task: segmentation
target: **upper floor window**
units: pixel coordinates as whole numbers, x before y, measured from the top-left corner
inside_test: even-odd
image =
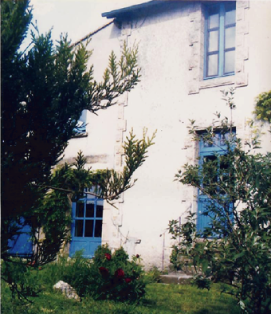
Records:
[[[84,135],[86,133],[87,117],[87,110],[83,110],[75,128],[74,129],[74,135],[77,136]]]
[[[235,40],[236,18],[236,2],[222,2],[224,3],[214,4],[206,6],[206,10],[205,14],[206,19],[205,34],[205,51],[204,74],[204,79],[235,74]]]

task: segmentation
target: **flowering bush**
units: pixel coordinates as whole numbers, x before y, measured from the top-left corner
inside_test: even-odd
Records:
[[[146,283],[145,281],[143,268],[140,264],[140,258],[136,256],[133,257],[132,261],[129,261],[129,257],[122,247],[112,253],[108,246],[101,246],[96,250],[94,258],[90,261],[77,254],[74,259],[69,271],[66,267],[66,275],[64,275],[66,281],[73,286],[81,297],[88,295],[97,300],[112,299],[116,301],[127,301],[131,303],[138,302],[141,297],[144,296]]]
[[[143,276],[144,273],[142,267],[139,263],[139,258],[135,257],[129,262],[129,257],[122,247],[118,249],[112,254],[108,246],[102,246],[97,249],[93,261],[91,265],[92,281],[87,290],[87,294],[91,295],[95,299],[113,299],[119,301],[137,302],[145,293],[145,282]]]
[[[105,253],[105,256],[107,260],[111,260],[111,254],[107,253]]]

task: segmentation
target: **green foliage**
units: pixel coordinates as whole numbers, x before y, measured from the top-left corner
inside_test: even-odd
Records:
[[[94,173],[93,179],[99,187],[101,197],[109,201],[116,199],[124,192],[135,184],[136,180],[132,181],[132,176],[136,169],[141,166],[147,157],[147,152],[148,148],[154,144],[155,132],[151,138],[147,137],[147,129],[144,129],[143,134],[143,138],[139,140],[133,133],[133,130],[130,132],[129,137],[127,136],[123,146],[124,150],[124,154],[125,164],[121,173],[119,173],[113,170],[107,170],[101,173],[101,171],[97,173],[96,177]]]
[[[158,283],[160,282],[160,278],[161,272],[156,266],[154,266],[150,268],[151,269],[147,271],[145,275],[145,279],[147,283]]]
[[[62,263],[58,266],[57,277],[58,280],[63,280],[73,286],[81,297],[91,296],[94,300],[106,300],[125,301],[133,303],[138,301],[145,295],[145,286],[144,273],[142,268],[136,256],[130,262],[128,256],[122,248],[118,249],[112,254],[111,250],[106,246],[101,246],[96,251],[93,260],[88,260],[82,257],[81,253],[77,252],[74,258],[67,262]],[[51,265],[52,269],[53,271],[55,266]],[[52,278],[52,274],[48,277]]]
[[[260,94],[256,99],[256,105],[254,113],[256,114],[256,119],[259,120],[271,123],[271,91],[267,92],[265,92]]]
[[[271,202],[271,154],[256,154],[255,150],[256,146],[249,146],[246,150],[242,147],[241,142],[232,132],[233,127],[230,122],[226,123],[223,119],[221,129],[225,135],[226,148],[222,156],[217,155],[216,159],[204,162],[201,166],[184,165],[184,170],[179,172],[176,177],[181,183],[190,185],[198,189],[201,194],[209,197],[203,215],[210,217],[210,225],[203,230],[196,232],[196,220],[195,213],[189,213],[186,222],[181,227],[176,220],[170,221],[169,230],[175,240],[181,239],[175,246],[175,253],[184,258],[197,276],[197,283],[202,287],[209,285],[209,280],[216,282],[222,282],[237,289],[229,291],[235,295],[243,311],[247,313],[271,313],[271,260],[270,256],[271,238],[270,228],[271,212],[270,206]],[[201,139],[207,143],[215,144],[215,131],[212,127],[199,137],[193,125],[191,133],[197,141]],[[228,102],[232,105],[232,98]],[[253,142],[257,144],[257,139]]]
[[[72,46],[66,36],[61,36],[56,46],[53,45],[50,32],[44,35],[38,35],[32,30],[32,42],[29,48],[24,53],[20,52],[21,43],[25,37],[32,18],[29,1],[10,1],[6,0],[1,3],[2,75],[1,97],[2,103],[2,149],[1,153],[2,169],[2,217],[3,221],[2,232],[2,257],[7,259],[8,241],[17,231],[9,227],[13,222],[19,222],[22,216],[28,221],[32,221],[33,236],[42,219],[36,210],[44,196],[50,191],[51,181],[51,170],[60,160],[68,142],[74,134],[82,110],[88,110],[92,112],[107,108],[115,104],[118,96],[131,89],[138,83],[140,74],[137,65],[137,49],[124,46],[122,55],[119,61],[111,54],[106,78],[101,82],[97,82],[93,76],[93,67],[87,68],[87,64],[91,54],[85,45]]]
[[[44,289],[39,298],[33,299],[36,301],[31,304],[27,303],[23,304],[17,300],[10,300],[10,291],[2,281],[2,287],[1,312],[7,314],[29,314],[46,313],[69,314],[128,314],[174,314],[178,313],[195,314],[202,314],[206,313],[219,314],[223,313],[240,314],[238,307],[234,304],[234,300],[231,296],[220,293],[220,287],[215,283],[209,291],[203,290],[199,290],[195,287],[188,285],[172,285],[150,284],[146,287],[146,295],[140,304],[132,304],[124,302],[117,302],[113,300],[94,300],[89,297],[82,298],[81,302],[65,298],[63,295],[52,290]],[[47,268],[52,265],[45,265],[46,269],[39,272],[41,276],[40,282],[47,281]]]
[[[172,248],[172,251],[170,257],[170,262],[173,267],[174,270],[178,271],[182,269],[182,264],[179,257],[179,251],[178,246],[174,245]]]
[[[8,240],[18,235],[22,216],[31,229],[30,235],[35,246],[34,254],[29,261],[38,265],[43,265],[55,259],[62,245],[69,240],[70,216],[71,201],[76,201],[81,197],[85,188],[99,186],[99,196],[109,201],[113,201],[134,184],[131,178],[134,172],[145,160],[148,147],[153,144],[153,138],[147,138],[145,130],[143,140],[137,140],[131,131],[124,149],[126,163],[123,173],[107,170],[94,172],[85,169],[86,160],[80,151],[74,164],[55,167],[61,159],[70,139],[76,134],[77,122],[83,110],[88,110],[93,113],[116,104],[117,98],[125,92],[129,92],[139,82],[140,70],[137,65],[137,47],[128,48],[125,44],[119,61],[112,51],[102,82],[97,82],[94,78],[94,66],[88,66],[91,51],[87,49],[87,44],[72,45],[66,35],[61,35],[56,47],[53,43],[50,32],[40,35],[38,31],[31,30],[32,42],[24,52],[20,51],[23,40],[26,36],[32,17],[30,0],[14,1],[4,0],[1,4],[1,63],[2,67],[1,94],[2,116],[1,132],[2,138],[1,163],[2,175],[2,235],[1,240],[2,258],[8,263],[14,263],[9,254]],[[16,276],[12,279],[12,264],[9,275],[3,273],[2,278],[12,286]],[[20,262],[23,268],[25,262]]]
[[[1,266],[2,275],[6,278],[6,282],[8,282],[13,298],[17,297],[20,300],[28,300],[28,297],[36,297],[41,290],[41,286],[37,279],[37,272],[32,273],[33,269],[36,269],[35,264],[28,263],[28,264],[24,263],[18,258],[13,258],[11,262],[2,261]]]

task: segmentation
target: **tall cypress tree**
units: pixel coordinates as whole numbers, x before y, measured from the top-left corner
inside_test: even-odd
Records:
[[[56,47],[53,43],[50,32],[44,35],[36,35],[32,32],[32,42],[30,47],[24,54],[20,50],[21,44],[27,33],[32,17],[29,0],[5,0],[2,4],[2,26],[1,30],[2,46],[2,87],[1,91],[2,103],[2,151],[1,156],[2,168],[2,258],[8,260],[8,239],[18,232],[18,225],[22,223],[21,216],[31,225],[33,238],[42,224],[46,224],[47,235],[55,234],[55,246],[51,246],[54,240],[50,238],[49,253],[44,248],[40,250],[42,256],[33,256],[36,260],[44,263],[54,259],[63,241],[68,221],[63,218],[68,205],[64,199],[71,194],[74,199],[79,190],[94,183],[102,187],[100,196],[111,201],[132,185],[131,176],[144,160],[148,147],[152,144],[152,140],[145,137],[141,140],[136,140],[132,134],[128,141],[126,150],[127,164],[122,174],[118,174],[113,171],[105,171],[97,173],[91,173],[83,169],[84,160],[78,161],[76,171],[66,164],[63,169],[52,176],[52,169],[59,161],[67,143],[72,137],[82,110],[86,109],[92,112],[107,108],[115,104],[118,96],[130,90],[138,83],[140,75],[137,63],[137,50],[124,47],[119,63],[113,51],[109,57],[109,63],[102,82],[97,82],[93,77],[93,67],[87,68],[90,52],[83,44],[74,49],[65,35],[61,37]],[[48,208],[52,208],[52,197],[62,199],[55,208],[56,212],[62,212],[63,226],[59,226],[59,233],[52,232],[52,228],[58,229],[51,223],[54,219],[48,216]],[[64,188],[61,195],[60,185]],[[81,177],[77,173],[81,171]]]

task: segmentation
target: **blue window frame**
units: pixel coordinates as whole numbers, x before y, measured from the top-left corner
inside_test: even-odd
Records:
[[[221,132],[217,131],[213,137],[212,141],[208,142],[201,139],[199,143],[199,159],[200,165],[208,161],[217,162],[217,166],[221,169],[225,169],[226,165],[223,165],[219,157],[219,156],[227,154],[228,148],[226,141],[230,140],[229,139],[229,133],[223,134]],[[197,224],[197,232],[201,234],[206,227],[210,227],[211,219],[209,216],[204,215],[204,210],[205,212],[207,206],[219,206],[215,201],[211,201],[209,197],[203,194],[199,190],[198,195],[198,201]],[[219,177],[214,177],[214,180],[219,180]],[[204,180],[201,184],[204,185]],[[235,128],[233,132],[235,135]],[[228,205],[231,206],[231,204]]]
[[[77,202],[72,203],[72,220],[71,233],[72,239],[70,245],[70,256],[74,255],[76,251],[83,250],[83,257],[90,258],[94,256],[94,253],[98,246],[101,245],[102,234],[103,212],[103,200],[93,195],[89,194],[84,194],[84,197]]]
[[[235,73],[235,49],[236,15],[236,2],[224,2],[222,3],[207,5],[205,9],[205,46],[204,77],[205,79],[223,76],[232,75]]]

